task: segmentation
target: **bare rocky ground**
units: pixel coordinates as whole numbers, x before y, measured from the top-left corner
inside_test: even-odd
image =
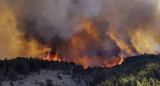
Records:
[[[1,85],[2,86],[87,86],[86,82],[84,80],[77,77],[73,77],[72,74],[73,73],[69,73],[65,71],[59,70],[42,70],[38,73],[34,72],[26,76],[19,76],[18,75],[19,79],[13,82],[9,81],[3,81]]]

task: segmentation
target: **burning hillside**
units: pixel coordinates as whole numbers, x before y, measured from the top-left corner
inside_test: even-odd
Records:
[[[160,13],[160,0],[132,0],[134,1],[122,0],[117,1],[115,0],[65,0],[46,0],[48,1],[40,0],[34,0],[30,1],[22,0],[16,0],[12,1],[8,0],[0,0],[0,38],[2,39],[0,43],[0,50],[2,59],[6,57],[10,57],[23,56],[27,57],[30,56],[43,58],[45,60],[52,60],[74,62],[82,65],[86,68],[87,67],[99,66],[110,67],[119,64],[121,64],[126,57],[145,53],[154,54],[160,53],[160,31],[159,27],[160,19],[159,15]]]

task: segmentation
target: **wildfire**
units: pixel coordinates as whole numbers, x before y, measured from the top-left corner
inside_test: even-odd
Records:
[[[151,2],[151,0],[148,2],[143,2],[144,0],[139,2],[134,0],[130,3],[122,3],[112,2],[105,0],[101,5],[103,6],[98,7],[91,2],[96,0],[86,1],[88,0],[79,0],[77,4],[72,6],[72,1],[68,0],[64,2],[58,2],[55,0],[51,0],[42,2],[37,0],[35,4],[31,1],[23,2],[23,1],[18,4],[12,2],[12,0],[0,0],[0,40],[1,38],[0,47],[1,57],[17,57],[15,56],[31,57],[29,56],[43,58],[43,60],[73,62],[81,65],[85,68],[97,66],[106,67],[111,67],[117,65],[121,65],[126,57],[144,53],[153,54],[160,54],[160,31],[159,27],[160,19],[160,0],[153,0],[158,2]],[[34,5],[34,8],[31,8],[31,5]],[[115,5],[120,7],[114,7]],[[74,6],[74,9],[70,8]],[[57,7],[59,9],[53,9]],[[52,52],[53,49],[56,52]],[[92,3],[93,5],[94,8],[92,8]],[[83,3],[87,1],[86,4]],[[95,11],[99,9],[99,11]],[[97,3],[98,1],[94,2]]]
[[[124,59],[123,55],[122,54],[118,63],[118,65],[121,65],[123,63]]]
[[[96,58],[82,57],[79,58],[81,59],[70,60],[64,59],[66,58],[63,59],[60,57],[58,52],[57,50],[55,55],[51,55],[51,51],[49,50],[47,50],[47,54],[46,55],[43,59],[44,60],[52,61],[56,61],[61,62],[61,61],[71,63],[69,62],[73,62],[78,65],[82,65],[84,69],[87,69],[89,67],[94,67],[92,66],[88,66],[91,65],[96,65],[97,63],[94,64],[93,62],[96,62],[100,60]],[[107,62],[105,59],[104,64],[105,65],[100,65],[100,67],[112,67],[116,65],[121,65],[123,63],[124,59],[124,55],[121,55],[120,59],[118,60],[119,59],[114,59],[113,61],[113,58],[111,62]]]
[[[58,52],[55,52],[57,53],[53,56],[51,56],[51,51],[49,50],[48,49],[47,54],[43,59],[43,60],[47,60],[51,61],[54,60],[52,61],[57,61],[61,62],[62,61],[60,57],[59,56]]]
[[[83,31],[81,32],[77,32],[73,37],[70,42],[71,45],[69,50],[65,52],[62,50],[57,49],[54,55],[50,52],[53,50],[47,50],[47,53],[43,59],[43,60],[56,61],[73,62],[78,65],[82,65],[86,70],[89,67],[95,67],[93,66],[104,67],[113,67],[113,66],[122,64],[123,60],[123,58],[126,56],[122,54],[115,56],[114,54],[110,53],[108,53],[112,55],[108,56],[103,53],[102,55],[98,55],[98,53],[95,49],[95,53],[92,54],[90,49],[93,49],[94,52],[94,45],[96,46],[103,47],[103,45],[105,50],[105,47],[111,47],[109,46],[104,46],[103,44],[104,40],[103,39],[103,35],[104,37],[106,36],[107,38],[107,34],[105,32],[105,28],[107,28],[108,27],[100,27],[96,24],[99,23],[103,25],[104,23],[105,22],[101,23],[101,22],[96,20],[94,21],[86,19],[82,23],[83,28],[82,26]],[[115,39],[114,36],[110,35],[112,39],[116,41],[118,46],[120,46],[121,49],[128,52],[128,54],[131,54],[131,51],[129,47],[125,47],[126,44],[124,44]],[[102,30],[100,29],[104,30],[104,33],[102,34],[100,34],[99,30]],[[108,43],[108,39],[107,42],[108,44],[113,45],[110,43]],[[117,52],[115,51],[115,53],[119,53]],[[109,51],[112,51],[112,47],[111,50]],[[66,52],[67,54],[65,57]],[[69,53],[69,56],[66,56],[68,55]],[[94,56],[89,56],[92,55]],[[104,25],[106,26],[106,24]],[[99,52],[99,49],[98,50]],[[69,58],[66,58],[67,57]]]

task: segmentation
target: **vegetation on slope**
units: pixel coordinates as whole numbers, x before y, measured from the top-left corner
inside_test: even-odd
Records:
[[[119,66],[116,66],[112,68],[105,69],[101,71],[94,77],[96,79],[93,82],[94,86],[95,85],[98,83],[100,83],[96,86],[160,86],[160,56],[158,55],[139,55],[141,56],[136,56],[127,58],[123,64]]]
[[[42,69],[46,69],[53,70],[57,69],[66,71],[66,72],[71,74],[73,77],[77,77],[81,78],[87,82],[89,86],[160,86],[160,55],[138,55],[140,56],[135,56],[127,58],[123,63],[122,65],[118,65],[114,67],[110,68],[105,68],[97,67],[85,69],[80,65],[77,65],[73,63],[64,62],[50,61],[43,60],[36,58],[26,58],[18,57],[15,59],[10,60],[4,59],[6,60],[0,60],[0,81],[7,80],[9,80],[14,81],[18,79],[17,75],[27,75],[31,73],[31,72],[35,72],[40,73],[38,72]]]

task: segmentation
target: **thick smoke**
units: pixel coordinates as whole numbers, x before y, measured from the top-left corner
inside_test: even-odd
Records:
[[[111,58],[120,57],[122,53],[126,56],[139,54],[140,53],[145,53],[145,49],[153,48],[153,52],[150,53],[159,53],[159,46],[160,48],[158,37],[160,37],[157,32],[160,32],[157,20],[156,19],[157,4],[159,0],[99,0],[7,0],[6,2],[8,6],[13,12],[16,18],[17,22],[17,30],[24,34],[21,38],[27,42],[33,39],[39,44],[47,47],[52,49],[52,53],[53,55],[58,51],[61,57],[70,59],[74,60],[76,58],[86,57],[89,58],[96,58],[98,64],[92,64],[95,62],[92,60],[89,61],[89,66],[96,65],[101,65],[106,63],[105,59],[109,61],[114,59]],[[150,34],[152,36],[143,36],[150,33],[151,30],[156,35]],[[147,47],[151,44],[153,44],[157,47]],[[145,44],[146,48],[138,46]],[[149,41],[149,44],[145,43]]]
[[[152,3],[156,1],[156,0],[149,1],[145,0],[140,0],[142,1],[136,0],[131,1],[123,0],[116,1],[114,0],[110,1],[106,0],[66,0],[65,1],[59,0],[46,0],[48,1],[40,0],[27,0],[29,1],[23,0],[16,0],[12,1],[8,0],[9,4],[16,12],[17,18],[19,22],[19,29],[26,34],[31,34],[40,37],[44,38],[46,40],[50,40],[54,38],[54,37],[58,37],[62,39],[67,40],[71,38],[75,33],[75,27],[83,21],[83,19],[88,18],[90,19],[97,18],[97,16],[101,17],[102,14],[104,19],[105,18],[111,18],[112,20],[107,19],[109,20],[108,21],[117,26],[118,29],[122,29],[125,26],[134,28],[140,24],[145,25],[149,25],[150,21],[151,23],[154,16],[154,13],[155,3]]]
[[[93,18],[99,15],[101,8],[102,1],[100,0],[83,0],[79,1],[75,0],[64,0],[66,1],[58,0],[46,0],[48,1],[40,0],[28,0],[30,1],[22,0],[16,0],[16,2],[14,1],[10,1],[11,6],[13,6],[13,9],[17,11],[16,13],[19,23],[19,29],[23,32],[28,35],[32,35],[44,38],[47,42],[55,37],[58,37],[62,39],[67,40],[71,38],[74,34],[76,25],[80,23],[81,22],[83,18],[87,17],[88,18]]]

